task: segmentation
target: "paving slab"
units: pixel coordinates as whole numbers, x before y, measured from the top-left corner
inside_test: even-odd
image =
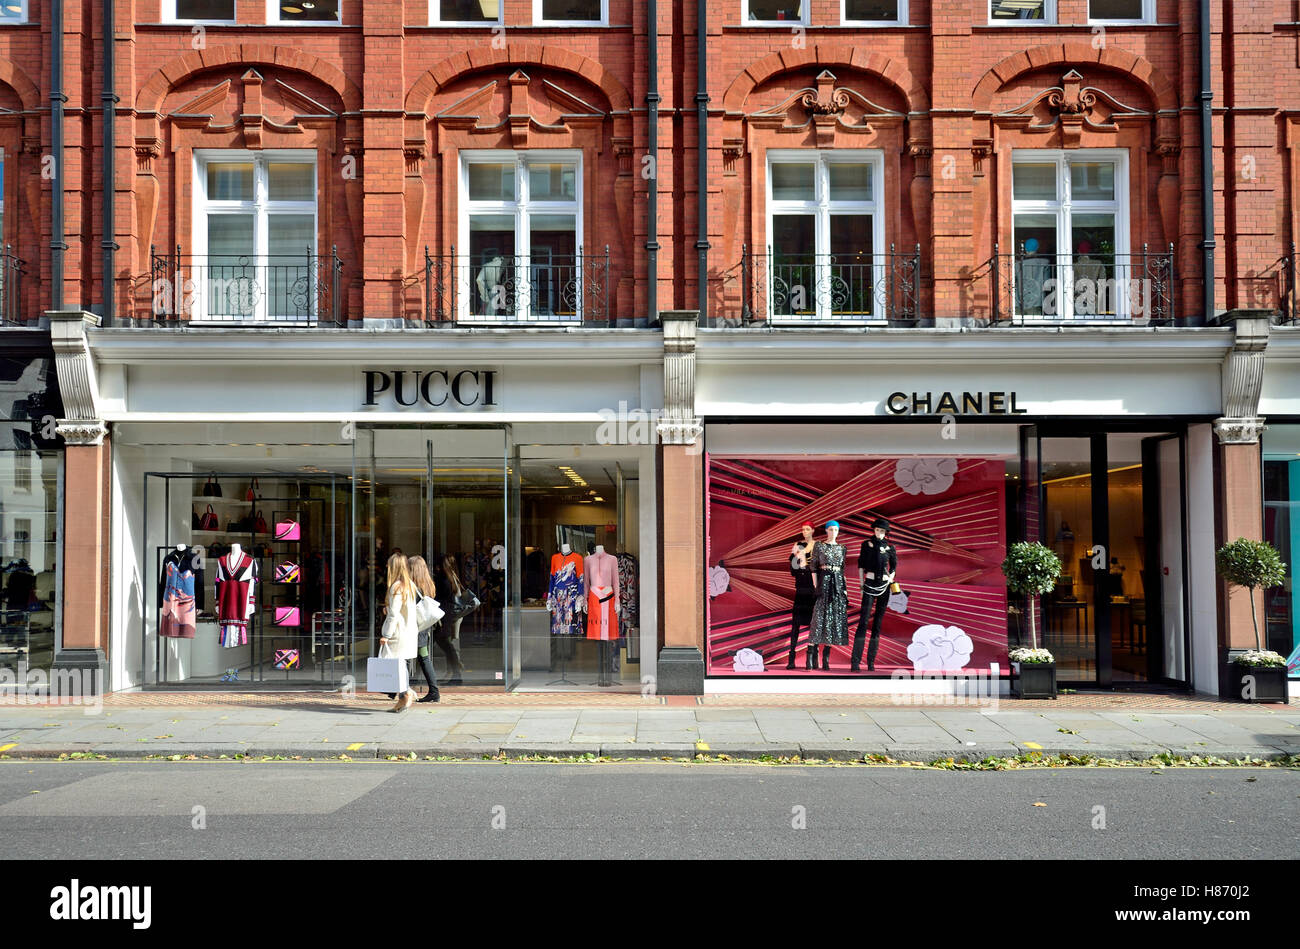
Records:
[[[944,729],[932,723],[921,725],[900,725],[879,723],[888,736],[888,744],[906,744],[914,742],[926,742],[953,743],[957,740]]]
[[[833,744],[847,739],[860,743],[873,743],[883,745],[890,741],[890,736],[885,730],[876,725],[867,723],[851,723],[839,725],[823,725],[821,729],[825,740]]]

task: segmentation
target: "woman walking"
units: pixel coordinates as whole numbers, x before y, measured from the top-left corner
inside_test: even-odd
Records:
[[[419,664],[429,686],[427,694],[418,701],[422,703],[431,702],[435,703],[441,700],[430,652],[430,641],[434,630],[438,628],[435,621],[419,628],[417,653]],[[411,577],[419,598],[417,602],[417,626],[421,622],[427,606],[426,600],[433,600],[436,607],[436,588],[427,564],[423,557],[417,555],[409,558]]]
[[[463,599],[468,591],[459,577],[454,558],[448,554],[442,558],[442,570],[449,592],[448,605],[446,609],[446,617],[435,633],[434,642],[446,655],[449,666],[449,677],[445,685],[462,685],[463,664],[460,653],[460,627],[465,614],[454,616],[457,602]]]
[[[417,592],[411,578],[408,558],[400,553],[394,553],[389,558],[387,568],[388,591],[386,601],[386,615],[380,638],[381,656],[403,660],[408,660],[417,656],[418,644],[418,630],[416,620],[416,608]],[[416,702],[416,693],[409,688],[399,696],[390,711],[402,712]]]

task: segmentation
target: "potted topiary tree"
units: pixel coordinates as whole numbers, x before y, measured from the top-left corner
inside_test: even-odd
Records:
[[[1279,653],[1261,648],[1260,636],[1254,598],[1255,589],[1268,589],[1282,584],[1286,577],[1286,565],[1275,548],[1267,542],[1238,538],[1216,551],[1216,570],[1228,584],[1246,587],[1250,599],[1255,642],[1255,649],[1247,651],[1229,650],[1224,695],[1257,702],[1284,702],[1288,701],[1286,660]]]
[[[1019,698],[1057,698],[1055,659],[1050,651],[1037,646],[1035,598],[1054,589],[1062,568],[1060,560],[1052,550],[1037,542],[1018,542],[1011,545],[1001,568],[1011,591],[1028,595],[1031,648],[1020,647],[1011,651],[1009,657],[1019,681],[1018,694]]]

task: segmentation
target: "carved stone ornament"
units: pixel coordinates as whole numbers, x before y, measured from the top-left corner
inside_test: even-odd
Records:
[[[1266,426],[1264,417],[1225,417],[1214,420],[1213,429],[1220,445],[1239,444],[1257,444]]]
[[[1051,92],[1047,99],[1050,108],[1058,114],[1075,115],[1090,111],[1097,104],[1097,97],[1094,91],[1082,88],[1082,75],[1075,70],[1071,70],[1062,78],[1062,87]]]
[[[102,444],[108,432],[107,426],[102,420],[73,420],[63,419],[56,421],[55,432],[68,446],[93,446]]]

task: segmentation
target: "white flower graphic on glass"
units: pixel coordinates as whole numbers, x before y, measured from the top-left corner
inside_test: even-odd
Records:
[[[914,632],[912,641],[907,648],[907,655],[917,673],[960,670],[965,667],[973,651],[973,642],[963,630],[954,626],[945,627],[939,624],[921,626]]]
[[[935,495],[943,493],[951,486],[958,467],[957,460],[950,458],[902,458],[897,461],[894,477],[896,485],[910,495]]]

